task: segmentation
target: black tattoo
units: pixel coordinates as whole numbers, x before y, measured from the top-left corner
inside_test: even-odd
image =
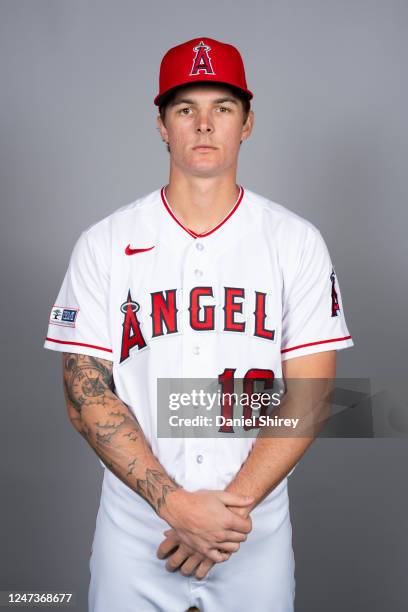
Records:
[[[137,479],[137,490],[150,504],[154,509],[159,511],[165,504],[167,495],[180,487],[177,483],[169,484],[168,477],[159,470],[151,469],[146,469],[146,479]]]
[[[103,446],[111,443],[115,435],[122,432],[122,437],[129,437],[129,433],[123,433],[123,429],[131,428],[131,434],[137,439],[136,433],[133,429],[136,425],[135,421],[132,417],[125,413],[120,411],[109,411],[108,415],[120,420],[109,420],[105,423],[101,423],[100,421],[94,422],[97,427],[96,433],[97,445]],[[108,429],[111,431],[102,431]]]
[[[136,465],[136,458],[135,458],[129,463],[128,467],[127,476],[129,476],[133,474],[134,469]]]
[[[105,465],[128,486],[142,496],[157,512],[165,506],[167,495],[181,487],[166,474],[164,469],[160,470],[160,465],[152,456],[148,463],[159,466],[155,469],[147,468],[145,472],[145,478],[137,478],[138,458],[131,455],[133,447],[142,457],[152,453],[136,418],[125,403],[113,394],[114,385],[112,376],[113,366],[112,362],[85,355],[64,353],[63,363],[64,391],[67,402],[71,408],[71,420]],[[139,477],[142,472],[144,465],[139,469]]]
[[[80,355],[69,353],[64,353],[63,365],[64,385],[64,390],[66,397],[78,414],[80,414],[84,406],[94,403],[105,404],[105,394],[108,389],[112,391],[113,385],[112,371],[113,367],[112,362],[85,355]]]

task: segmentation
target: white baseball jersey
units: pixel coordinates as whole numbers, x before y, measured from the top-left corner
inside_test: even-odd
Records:
[[[119,209],[84,230],[74,247],[63,283],[51,311],[45,347],[53,350],[86,354],[113,361],[115,393],[135,415],[153,451],[169,475],[186,489],[223,489],[231,482],[250,452],[256,438],[158,438],[157,433],[157,378],[217,378],[231,369],[238,380],[254,369],[271,371],[276,378],[282,377],[282,361],[322,351],[343,349],[354,345],[346,324],[339,284],[326,244],[319,230],[311,223],[285,207],[242,187],[233,208],[216,227],[199,235],[188,228],[173,214],[163,187]],[[252,512],[255,533],[261,543],[269,536],[283,538],[279,546],[272,543],[267,558],[287,568],[275,581],[269,574],[265,603],[273,592],[276,612],[292,610],[294,585],[288,512],[287,478]],[[123,530],[137,539],[140,535],[140,521],[152,528],[152,551],[161,542],[164,524],[147,503],[106,469],[93,551],[103,551],[102,536],[114,527],[113,534]],[[165,572],[163,562],[153,558],[147,579],[151,583],[153,574],[163,586],[163,602],[177,580],[177,593],[189,596],[189,602],[209,610],[218,585],[225,605],[225,580],[230,580],[231,610],[248,609],[242,589],[231,581],[233,572],[247,571],[248,552],[257,538],[253,534],[226,563],[215,565],[204,582]],[[130,594],[121,577],[122,607],[118,607],[115,596],[104,591],[104,580],[113,569],[102,562],[102,553],[93,556],[95,579],[91,582],[90,609],[95,610],[125,610],[129,596],[135,601],[137,588]],[[184,610],[182,600],[163,606],[163,610]],[[141,606],[142,610],[160,609],[160,589],[156,584],[157,607]],[[129,577],[135,572],[129,559]],[[278,530],[285,524],[285,538]],[[252,563],[259,552],[252,549]],[[261,596],[257,585],[257,602]],[[112,542],[120,539],[112,534]]]

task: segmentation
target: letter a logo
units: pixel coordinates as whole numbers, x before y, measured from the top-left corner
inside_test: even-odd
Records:
[[[140,324],[136,314],[140,307],[138,303],[132,300],[131,294],[129,289],[126,301],[121,305],[120,309],[124,317],[122,325],[123,326],[120,363],[129,358],[130,351],[133,347],[137,346],[139,350],[143,349],[146,345],[145,340],[141,331]]]
[[[196,53],[194,59],[190,75],[195,75],[202,71],[206,74],[215,74],[212,67],[210,58],[207,52],[211,50],[211,47],[207,45],[202,41],[193,49]]]

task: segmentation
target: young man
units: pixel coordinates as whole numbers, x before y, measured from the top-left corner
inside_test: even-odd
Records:
[[[237,48],[203,36],[169,49],[160,67],[160,90],[154,101],[161,111],[156,124],[171,156],[169,184],[121,208],[85,230],[76,242],[64,281],[51,312],[45,348],[62,351],[65,399],[72,424],[94,449],[105,469],[90,563],[89,611],[98,612],[156,611],[181,612],[194,605],[204,612],[241,612],[252,606],[261,612],[293,612],[295,584],[292,536],[286,480],[314,437],[237,436],[227,427],[219,437],[159,437],[158,422],[167,416],[158,405],[158,379],[210,378],[232,391],[238,378],[250,386],[260,380],[270,389],[274,379],[334,379],[336,350],[354,346],[344,318],[339,286],[325,242],[314,225],[284,207],[236,184],[239,147],[251,134],[254,118],[241,57]],[[242,407],[221,404],[221,413],[238,416]]]

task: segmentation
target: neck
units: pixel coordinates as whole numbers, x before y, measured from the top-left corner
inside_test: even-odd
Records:
[[[235,204],[239,194],[239,187],[236,183],[235,173],[230,176],[204,177],[177,175],[171,172],[166,194],[167,201],[173,212],[183,225],[197,233],[207,232],[222,221]]]

